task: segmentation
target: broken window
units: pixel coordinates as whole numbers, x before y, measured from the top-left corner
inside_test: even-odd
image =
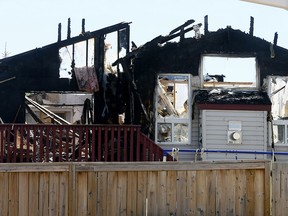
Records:
[[[118,54],[120,58],[124,57],[129,51],[128,49],[129,45],[129,37],[128,39],[129,35],[129,30],[125,28],[126,29],[122,29],[118,31],[118,39],[119,37],[118,44]]]
[[[288,117],[288,87],[287,83],[288,81],[288,77],[282,77],[270,76],[269,79],[269,93],[270,99],[272,103],[272,110],[271,108],[272,115],[274,120],[280,119],[284,119]]]
[[[287,83],[288,81],[288,77],[284,76],[270,76],[268,79],[268,91],[272,105],[271,112],[273,119],[273,135],[274,143],[277,144],[288,144],[288,132],[287,134],[288,126],[288,87]]]
[[[113,64],[117,59],[117,35],[114,31],[114,33],[107,34],[105,38],[104,55],[104,71],[105,73],[109,73],[116,74],[117,72],[117,67],[113,66]]]
[[[275,120],[277,121],[273,121],[273,135],[274,143],[277,144],[287,144],[287,128],[288,128],[284,121],[279,121]]]
[[[104,70],[106,73],[110,73],[115,74],[119,72],[123,72],[123,69],[120,63],[116,66],[113,66],[113,63],[118,59],[123,57],[129,52],[128,47],[129,49],[129,30],[125,28],[123,29],[117,31],[119,32],[114,32],[106,35],[105,39],[104,60]]]
[[[92,39],[85,40],[59,49],[59,56],[61,61],[59,71],[60,78],[72,78],[72,69],[74,69],[75,76],[80,90],[92,93],[99,90],[98,82],[94,66],[94,59],[95,51],[94,38],[90,38]]]
[[[156,142],[161,143],[189,143],[190,139],[190,124],[191,120],[190,85],[190,76],[188,75],[162,74],[157,76],[156,97],[156,136]]]
[[[60,78],[71,78],[72,74],[72,63],[74,58],[74,60],[75,68],[92,67],[94,64],[94,38],[91,39],[82,41],[65,47],[60,48],[59,51],[60,60],[61,60],[59,72]]]
[[[72,67],[71,67],[73,59],[73,45],[69,45],[71,46],[67,46],[60,48],[59,52],[60,62],[61,60],[59,71],[60,78],[71,78],[71,75]]]
[[[202,59],[202,67],[203,83],[203,87],[207,87],[240,88],[256,88],[257,75],[256,70],[256,57],[233,57],[205,55]]]

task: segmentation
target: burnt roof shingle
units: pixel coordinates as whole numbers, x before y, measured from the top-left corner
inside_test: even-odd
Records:
[[[241,104],[246,105],[244,104],[251,105],[270,105],[272,104],[269,97],[267,93],[263,91],[255,91],[223,90],[217,90],[213,89],[215,90],[199,90],[195,91],[196,94],[195,99],[195,103],[198,104]]]

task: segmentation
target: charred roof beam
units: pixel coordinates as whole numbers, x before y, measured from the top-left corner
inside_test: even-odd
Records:
[[[105,35],[111,33],[119,31],[119,30],[129,28],[129,24],[132,22],[126,23],[128,22],[122,22],[108,27],[102,28],[102,29],[91,32],[85,32],[83,35],[83,33],[78,36],[71,38],[58,42],[58,45],[63,46],[61,47],[66,46],[83,41],[83,37],[86,40],[93,38],[98,37],[101,35]]]

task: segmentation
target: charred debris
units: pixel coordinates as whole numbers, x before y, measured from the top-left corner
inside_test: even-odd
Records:
[[[264,83],[268,75],[279,76],[283,76],[287,75],[288,57],[288,50],[277,46],[278,33],[274,33],[274,39],[273,43],[264,40],[253,35],[254,29],[254,18],[250,16],[250,27],[248,33],[234,29],[230,26],[218,30],[214,32],[210,32],[208,28],[208,15],[204,19],[204,30],[201,23],[195,25],[193,20],[189,20],[184,24],[173,30],[166,36],[159,36],[143,45],[138,47],[134,43],[133,50],[124,57],[118,60],[115,64],[121,63],[131,88],[126,90],[129,92],[130,108],[126,114],[131,123],[140,124],[146,126],[150,125],[150,128],[145,128],[147,133],[154,126],[153,119],[155,116],[155,87],[157,84],[157,75],[172,73],[179,75],[184,74],[190,74],[192,77],[192,89],[194,93],[194,98],[191,102],[194,108],[194,103],[213,103],[224,104],[228,103],[233,104],[242,103],[247,104],[257,104],[267,106],[272,106],[267,93],[267,83]],[[257,75],[258,85],[251,88],[247,91],[242,87],[229,89],[231,88],[223,86],[221,91],[213,89],[205,79],[202,80],[202,63],[204,55],[228,57],[254,57],[257,62],[259,74]],[[222,82],[225,77],[221,73],[210,76],[217,82]],[[176,38],[181,38],[175,42]]]
[[[201,87],[200,71],[202,58],[205,54],[222,56],[255,57],[261,73],[259,75],[260,87],[254,91],[259,92],[265,91],[265,78],[269,75],[277,75],[282,76],[287,74],[288,62],[288,50],[277,46],[278,35],[276,32],[273,43],[264,40],[253,35],[254,29],[254,18],[250,17],[250,27],[248,33],[228,27],[211,32],[208,28],[208,16],[204,16],[204,25],[191,19],[173,30],[167,36],[159,36],[140,46],[130,40],[130,23],[121,23],[92,32],[85,32],[85,20],[82,20],[82,32],[77,37],[71,37],[70,20],[68,20],[67,39],[62,40],[61,30],[61,23],[58,27],[58,41],[53,44],[0,60],[0,98],[1,102],[0,111],[3,122],[8,123],[24,123],[27,104],[33,104],[26,93],[41,93],[45,92],[70,93],[87,91],[92,95],[91,100],[84,105],[83,115],[89,113],[91,121],[82,121],[82,123],[105,124],[118,124],[118,118],[121,113],[125,115],[125,124],[142,124],[142,130],[147,134],[153,131],[154,105],[155,98],[154,93],[158,74],[164,73],[189,74],[197,79],[191,88],[200,92],[196,99],[204,103],[203,98],[221,103],[222,98],[217,94],[214,98]],[[116,57],[112,64],[107,64],[107,57],[106,52],[109,47],[108,34],[116,34]],[[254,102],[267,103],[267,97],[260,93]],[[228,94],[230,103],[237,101],[240,93]],[[59,78],[60,71],[66,71],[69,77]],[[243,94],[252,100],[256,93]],[[216,75],[217,80],[222,74]],[[82,53],[77,53],[78,48]],[[124,52],[124,56],[119,54]]]

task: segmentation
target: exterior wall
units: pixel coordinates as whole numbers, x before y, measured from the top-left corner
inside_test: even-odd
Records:
[[[252,151],[267,151],[267,136],[268,132],[267,127],[267,111],[255,111],[215,110],[202,110],[202,130],[203,148],[210,150],[229,150]],[[262,154],[224,153],[213,153],[209,152],[204,154],[203,160],[215,160],[238,159],[236,160],[245,159],[267,159],[266,155]],[[241,121],[241,126],[242,140],[240,144],[228,144],[228,139],[229,121]]]

